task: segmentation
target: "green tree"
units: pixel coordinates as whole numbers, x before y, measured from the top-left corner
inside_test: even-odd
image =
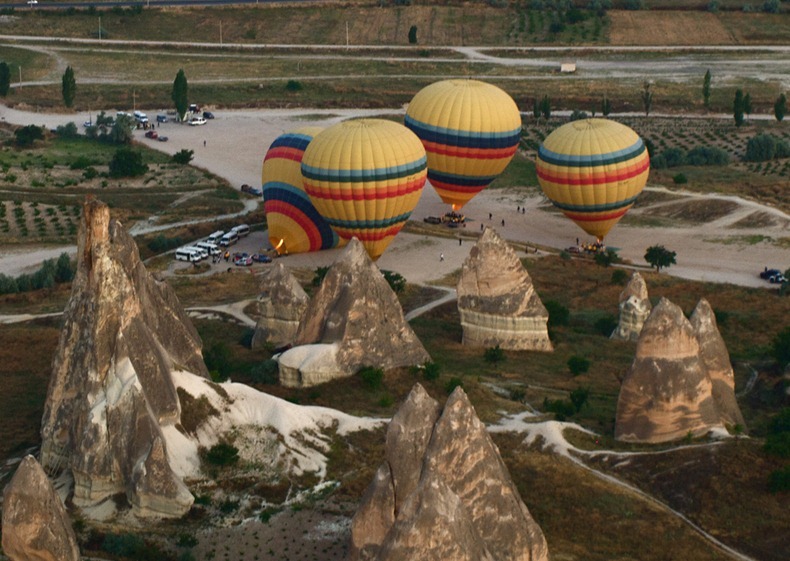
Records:
[[[774,104],[774,114],[777,121],[780,122],[783,120],[785,115],[787,111],[787,100],[786,96],[783,92],[777,99]]]
[[[71,66],[68,66],[65,71],[62,77],[62,95],[65,106],[71,108],[73,104],[76,93],[76,83],[74,71]]]
[[[676,263],[676,252],[668,250],[662,245],[654,245],[647,249],[644,257],[647,262],[659,272],[661,268],[666,268]]]
[[[753,111],[753,108],[750,94],[748,92],[744,94],[743,101],[743,110],[746,116],[750,116]]]
[[[590,388],[577,388],[572,390],[569,397],[571,402],[572,403],[576,413],[580,412],[580,411],[587,402],[590,392]]]
[[[120,148],[115,153],[109,164],[109,175],[114,178],[123,177],[133,177],[143,175],[148,171],[148,167],[143,161],[142,154],[129,148]]]
[[[653,98],[653,93],[650,91],[651,85],[647,80],[643,84],[643,90],[641,96],[646,117],[648,116],[652,106]]]
[[[548,95],[544,95],[541,101],[540,106],[540,110],[543,117],[547,120],[551,117],[551,106],[550,99]]]
[[[190,163],[194,156],[194,150],[188,149],[182,149],[174,154],[173,153],[172,159],[174,162],[182,165],[186,165]]]
[[[704,75],[702,91],[703,95],[703,100],[705,108],[710,108],[710,103],[711,81],[711,73],[709,68]]]
[[[770,134],[765,133],[761,133],[749,139],[747,143],[744,160],[752,162],[757,162],[770,161],[776,156],[777,146],[777,138]]]
[[[0,63],[0,96],[6,97],[9,92],[11,83],[10,66],[4,61]]]
[[[588,371],[590,366],[590,362],[587,358],[576,355],[569,357],[567,364],[568,367],[573,376],[577,376],[584,373]]]
[[[411,44],[415,44],[418,42],[417,39],[417,27],[416,25],[412,25],[409,30],[408,35],[408,42]]]
[[[601,109],[602,113],[605,117],[608,116],[611,112],[611,103],[609,99],[605,94],[602,101]]]
[[[533,102],[533,116],[536,120],[540,118],[541,113],[540,108],[540,102],[536,97]]]
[[[174,80],[171,98],[175,105],[176,110],[180,119],[183,120],[189,107],[188,94],[188,82],[183,69],[180,68]]]
[[[127,115],[122,115],[117,117],[108,135],[102,135],[102,140],[118,145],[130,144],[133,138],[132,132],[135,126],[133,118]]]
[[[785,327],[782,331],[777,334],[772,343],[772,352],[775,359],[780,368],[784,368],[790,365],[790,327]]]
[[[742,89],[737,89],[735,93],[733,104],[733,113],[736,126],[742,126],[744,122],[744,97]]]
[[[20,128],[14,131],[15,141],[16,145],[20,147],[25,147],[32,146],[36,140],[44,139],[43,128],[35,125],[28,125]]]
[[[73,278],[75,273],[75,268],[68,254],[64,252],[60,254],[55,265],[55,282],[60,283],[70,282]]]

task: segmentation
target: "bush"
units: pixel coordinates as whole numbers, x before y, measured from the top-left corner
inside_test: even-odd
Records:
[[[231,353],[229,348],[225,343],[220,341],[213,344],[208,350],[204,352],[204,362],[207,368],[212,374],[213,381],[222,381],[227,380],[230,372],[230,365]]]
[[[463,383],[460,377],[452,377],[445,385],[445,390],[448,395],[452,393],[457,387],[461,387],[463,390]]]
[[[141,555],[146,548],[144,540],[140,537],[132,534],[123,534],[119,535],[108,533],[105,536],[101,546],[101,549],[113,555],[124,557],[137,557]]]
[[[236,464],[239,460],[238,449],[230,443],[222,442],[211,447],[205,454],[205,460],[209,463],[216,466],[227,466]]]
[[[369,389],[373,390],[381,388],[383,384],[384,373],[382,369],[369,366],[365,366],[358,373],[365,386]]]
[[[584,373],[588,371],[591,364],[589,360],[585,358],[580,356],[575,355],[571,356],[567,362],[568,367],[573,376],[577,376]]]
[[[628,280],[628,274],[625,270],[621,269],[617,269],[613,271],[610,282],[614,285],[625,285]]]
[[[504,350],[499,347],[501,346],[497,345],[494,347],[490,347],[485,349],[484,354],[484,361],[495,364],[502,362],[506,360],[506,356]]]
[[[40,140],[44,138],[43,128],[33,125],[29,125],[15,130],[14,132],[15,142],[18,147],[28,147],[33,145],[36,140]]]
[[[685,174],[681,173],[677,174],[673,176],[673,181],[676,185],[689,183],[688,182],[688,180]]]
[[[595,323],[595,329],[597,332],[605,337],[609,337],[612,333],[617,327],[618,321],[615,317],[611,316],[607,316],[598,319]]]
[[[82,177],[86,180],[90,180],[95,178],[99,176],[99,172],[93,167],[92,166],[87,168],[83,171]]]
[[[782,331],[777,334],[772,343],[772,354],[778,365],[782,369],[786,368],[790,363],[790,327],[785,327]],[[786,430],[790,431],[790,425]]]
[[[73,139],[79,137],[79,132],[77,126],[74,122],[70,122],[64,125],[57,126],[55,130],[57,136],[61,138],[68,139]]]
[[[549,314],[548,325],[549,327],[562,326],[567,325],[569,322],[570,313],[567,307],[554,300],[547,300],[544,304]]]
[[[314,272],[314,276],[311,282],[312,286],[316,287],[320,286],[329,270],[329,267],[317,267]]]
[[[762,133],[748,139],[744,160],[751,162],[760,162],[772,160],[775,157],[777,140],[774,136],[766,133]]]
[[[596,253],[594,259],[595,263],[603,267],[609,267],[611,264],[620,262],[620,259],[615,250],[609,248],[605,250],[607,251]]]
[[[198,544],[198,540],[192,534],[186,533],[180,533],[176,542],[179,547],[193,547]]]
[[[253,383],[272,385],[277,385],[279,369],[277,361],[270,359],[253,367],[250,372],[250,376]]]
[[[188,165],[194,157],[194,151],[190,149],[182,149],[172,155],[172,162],[182,165]]]
[[[424,379],[430,381],[439,379],[440,374],[440,369],[439,365],[432,361],[426,361],[423,365],[423,375]]]
[[[573,406],[576,413],[580,412],[583,407],[587,402],[590,392],[590,388],[578,388],[571,391],[570,396],[570,401]]]
[[[687,165],[701,166],[708,165],[727,165],[729,162],[729,154],[724,150],[718,147],[702,146],[698,146],[687,152],[685,160]]]
[[[406,280],[403,276],[398,273],[392,271],[386,270],[382,270],[382,273],[385,279],[394,292],[398,293],[402,293],[405,288],[406,284]]]
[[[184,243],[181,237],[169,238],[161,234],[159,234],[147,244],[148,248],[155,253],[161,253],[179,247]]]
[[[296,80],[288,80],[288,81],[285,87],[286,90],[292,92],[300,91],[304,88],[303,87],[302,83]]]
[[[127,177],[134,177],[144,175],[148,170],[148,166],[143,161],[143,157],[141,153],[127,148],[120,148],[115,153],[109,164],[109,175],[114,178]]]
[[[553,413],[557,421],[564,421],[576,412],[574,405],[569,400],[551,400],[547,398],[544,398],[543,406],[545,411]]]
[[[774,493],[785,492],[790,491],[790,465],[786,465],[774,471],[769,476],[768,482],[769,492]]]

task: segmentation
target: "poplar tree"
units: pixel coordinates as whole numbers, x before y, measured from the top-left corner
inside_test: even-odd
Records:
[[[65,106],[71,109],[76,93],[76,82],[74,72],[71,66],[68,66],[65,71],[62,77],[62,95]]]
[[[189,105],[188,98],[188,83],[183,69],[180,69],[177,74],[174,81],[171,97],[172,101],[173,101],[180,120],[183,120],[186,114]]]

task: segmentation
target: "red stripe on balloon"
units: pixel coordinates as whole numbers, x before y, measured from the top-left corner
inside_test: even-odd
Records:
[[[281,214],[288,217],[298,224],[308,237],[310,245],[309,251],[314,251],[320,249],[322,244],[321,236],[319,231],[315,224],[303,212],[293,205],[283,201],[278,201],[266,201],[265,206],[265,214],[276,213]]]
[[[610,220],[620,218],[630,209],[631,205],[629,206],[611,213],[603,214],[599,214],[591,213],[589,214],[563,211],[566,216],[574,220],[586,222],[593,222]]]
[[[390,236],[395,236],[402,228],[404,223],[402,222],[385,229],[365,230],[361,231],[357,230],[350,230],[338,228],[335,230],[340,237],[350,240],[352,237],[356,237],[363,242],[376,242]]]
[[[539,178],[556,184],[565,185],[597,185],[627,180],[637,176],[649,169],[649,159],[645,158],[637,164],[624,167],[620,167],[613,173],[607,171],[580,178],[571,178],[554,174],[545,169],[541,166],[539,160],[537,168],[537,174]],[[569,166],[568,171],[579,169],[580,171],[588,168],[570,168]]]
[[[490,149],[480,148],[470,148],[460,147],[432,142],[422,141],[427,152],[446,156],[467,158],[474,159],[500,159],[512,157],[515,153],[517,148],[517,143],[511,147]]]
[[[384,188],[350,190],[334,187],[322,187],[321,185],[309,183],[309,180],[305,179],[304,187],[309,196],[324,199],[339,201],[353,201],[376,200],[385,199],[407,195],[420,191],[423,187],[427,176],[423,174],[410,181],[393,186]]]
[[[282,147],[272,148],[265,155],[264,161],[274,158],[277,158],[289,160],[296,162],[301,163],[303,157],[304,151],[299,149],[285,146]]]

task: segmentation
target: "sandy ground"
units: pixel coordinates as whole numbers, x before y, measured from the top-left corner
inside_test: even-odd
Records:
[[[677,264],[666,270],[668,274],[696,280],[732,283],[747,286],[769,286],[756,276],[766,266],[784,269],[790,266],[790,252],[778,244],[767,242],[749,244],[737,241],[737,236],[759,234],[776,239],[790,237],[790,216],[773,209],[736,199],[741,206],[727,217],[702,225],[667,228],[616,226],[607,238],[608,245],[619,250],[620,255],[638,265],[644,265],[643,255],[646,248],[657,243],[677,252]],[[262,160],[267,148],[279,134],[308,125],[328,126],[346,118],[377,115],[383,112],[375,110],[256,110],[216,111],[217,118],[203,126],[195,127],[174,123],[163,123],[158,131],[171,139],[165,143],[145,139],[141,130],[136,133],[140,142],[172,154],[184,148],[195,150],[194,164],[225,178],[233,185],[260,185]],[[547,202],[532,189],[525,193],[489,190],[481,193],[462,209],[469,219],[467,232],[478,232],[481,224],[494,227],[507,239],[560,249],[574,244],[577,237],[584,241],[588,236],[560,214],[539,210]],[[397,271],[411,282],[428,282],[442,277],[459,267],[467,255],[471,242],[421,236],[401,234],[379,260],[380,267]],[[43,259],[55,256],[65,248],[48,248],[29,251],[16,248],[0,248],[0,270],[12,275],[36,267]],[[88,118],[87,114],[36,114],[0,107],[0,119],[19,124],[39,124],[50,128],[72,121],[80,123]],[[775,216],[777,224],[767,228],[734,230],[730,225],[750,210],[763,210]],[[445,212],[447,208],[428,185],[412,217],[417,220]],[[286,264],[312,267],[329,264],[336,258],[337,250],[314,254],[288,256]],[[517,213],[516,206],[526,206],[526,214]],[[157,109],[148,109],[148,115],[156,115]],[[389,114],[403,113],[403,109],[394,109]]]

